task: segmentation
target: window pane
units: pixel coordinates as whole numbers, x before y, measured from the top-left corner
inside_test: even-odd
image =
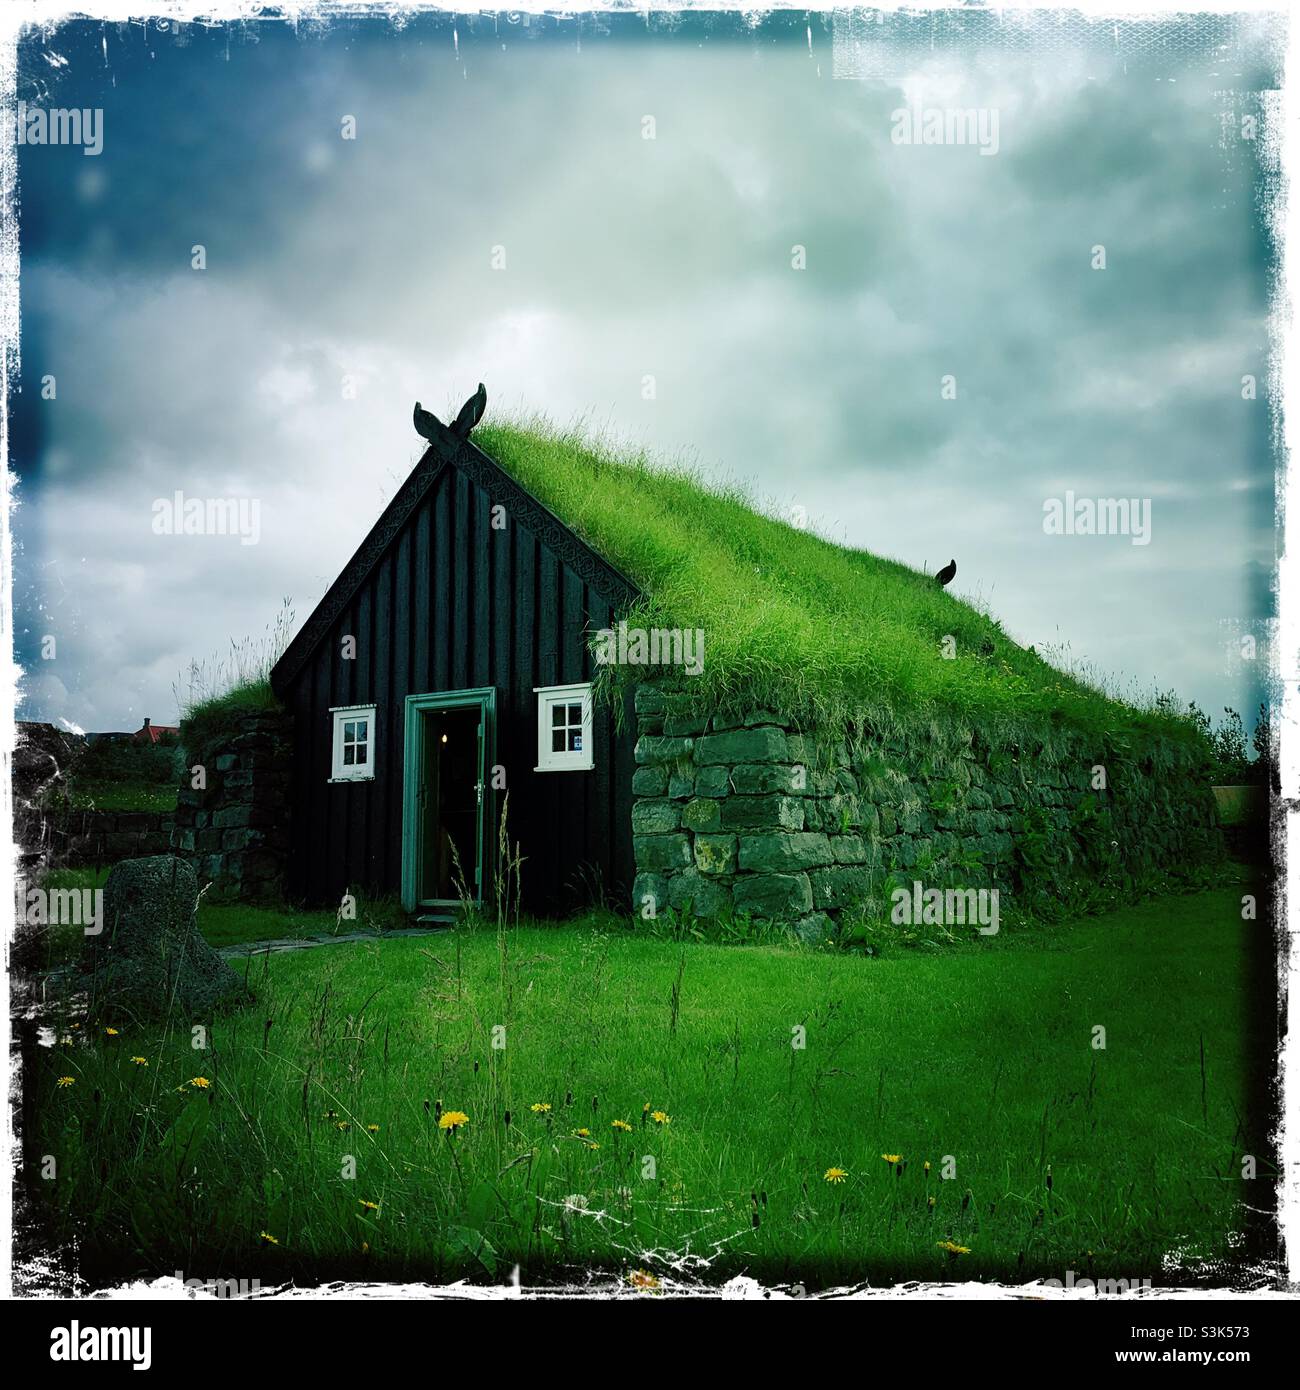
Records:
[[[578,752],[582,751],[582,733],[580,728],[569,730],[569,750]]]
[[[561,729],[557,729],[552,732],[552,752],[561,752],[565,751],[565,732]]]
[[[356,723],[357,735],[357,740],[363,742],[367,740],[368,735],[367,731],[368,727],[368,720],[363,720]]]
[[[351,721],[344,721],[343,734],[344,742],[346,743],[355,741],[356,733],[356,724]]]
[[[582,708],[581,704],[570,704],[568,707],[568,724],[581,726],[582,722]]]
[[[355,761],[357,765],[365,765],[367,761],[367,751],[368,745],[364,743],[355,746]]]
[[[552,705],[551,710],[551,721],[552,727],[559,727],[563,725],[565,721],[565,710],[562,704],[557,703]]]
[[[355,746],[350,744],[345,744],[343,750],[343,762],[345,766],[355,764]]]

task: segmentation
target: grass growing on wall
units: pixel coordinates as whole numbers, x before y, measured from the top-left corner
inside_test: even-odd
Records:
[[[204,661],[194,660],[173,686],[181,716],[180,741],[192,755],[230,736],[245,716],[281,709],[270,685],[270,671],[285,649],[292,634],[295,616],[290,599],[285,598],[275,617],[260,638],[232,639],[228,650]]]
[[[588,1268],[660,1278],[676,1272],[792,1279],[1114,1277],[1171,1282],[1163,1257],[1176,1250],[1183,1267],[1232,1256],[1247,1201],[1262,1204],[1273,1180],[1262,1157],[1258,1186],[1240,1181],[1241,1153],[1267,1154],[1266,1119],[1254,1111],[1249,1073],[1262,1017],[1247,1010],[1250,935],[1235,887],[1128,909],[1022,945],[993,937],[959,951],[872,961],[775,945],[717,948],[559,927],[334,946],[265,958],[253,968],[257,1006],[212,1025],[206,1050],[195,1051],[188,1027],[102,1034],[90,1022],[38,1056],[35,1151],[57,1157],[59,1181],[34,1184],[58,1238],[79,1238],[83,1259],[103,1269],[284,1279],[341,1276],[506,1279],[517,1261],[529,1277]],[[793,1026],[806,1029],[806,1048],[791,1048]]]
[[[708,707],[744,699],[833,724],[881,709],[955,712],[973,720],[1065,721],[1088,728],[1155,728],[1186,733],[1183,723],[1111,699],[1009,639],[997,621],[938,587],[933,578],[899,563],[837,544],[762,513],[744,489],[712,486],[690,468],[669,468],[539,420],[526,424],[484,423],[473,440],[645,592],[648,605],[627,617],[630,625],[704,629],[705,671],[682,682]],[[951,635],[957,644],[953,660],[941,656],[941,641]]]
[[[238,686],[220,695],[203,700],[188,708],[181,721],[181,740],[186,749],[195,752],[216,743],[236,730],[241,719],[248,715],[275,711],[282,708],[271,690],[269,680],[259,680]]]

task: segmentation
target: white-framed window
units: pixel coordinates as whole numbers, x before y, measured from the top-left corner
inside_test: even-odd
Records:
[[[538,756],[535,771],[588,770],[594,766],[591,735],[592,719],[591,686],[585,683],[535,688],[538,702]]]
[[[374,778],[375,732],[375,705],[355,705],[343,707],[335,707],[330,710],[333,722],[331,782],[369,780]]]

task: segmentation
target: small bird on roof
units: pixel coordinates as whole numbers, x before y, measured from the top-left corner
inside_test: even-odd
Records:
[[[937,572],[935,577],[940,587],[944,587],[948,585],[956,575],[957,569],[955,559],[950,559],[949,563]]]

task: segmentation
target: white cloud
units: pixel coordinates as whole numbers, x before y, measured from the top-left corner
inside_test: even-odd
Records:
[[[1259,482],[1271,481],[1232,383],[1264,367],[1260,253],[1244,180],[1231,186],[1217,142],[1219,99],[1204,85],[1165,91],[1063,52],[1055,63],[950,51],[900,60],[893,83],[819,80],[801,44],[765,51],[760,69],[744,43],[695,51],[652,40],[581,60],[546,44],[474,45],[467,70],[452,66],[449,45],[396,66],[381,45],[293,49],[285,64],[299,99],[270,120],[271,91],[248,86],[240,105],[217,100],[229,70],[187,71],[201,140],[173,147],[162,127],[151,160],[105,164],[84,212],[84,243],[24,244],[24,311],[42,327],[40,368],[57,371],[59,399],[43,408],[40,459],[15,525],[26,544],[29,614],[44,611],[61,634],[59,677],[28,682],[28,710],[99,729],[173,715],[171,681],[187,662],[264,628],[287,593],[304,619],[422,450],[409,422],[414,399],[446,416],[485,380],[490,409],[590,417],[669,454],[691,449],[708,472],[746,477],[759,495],[795,499],[845,540],[932,570],[956,555],[959,591],[984,595],[1012,633],[1042,646],[1059,628],[1104,669],[1183,688],[1211,707],[1240,697],[1203,627],[1249,607],[1245,563],[1269,552],[1271,516],[1260,516]],[[1053,544],[1041,532],[1041,500],[1066,490],[1158,498],[1152,546]],[[888,114],[913,90],[927,103],[997,106],[1002,152],[893,147]],[[180,488],[189,496],[257,498],[261,542],[152,535],[150,505]],[[149,66],[115,70],[124,100],[166,110],[183,56],[167,48]],[[355,144],[322,135],[343,91],[359,122]],[[1109,280],[1086,269],[1095,236],[1111,248]],[[191,239],[209,244],[210,270],[188,269]],[[958,376],[958,401],[938,399],[942,373]],[[808,247],[808,271],[790,269],[792,243]],[[25,213],[35,213],[42,187],[24,184]],[[507,247],[508,270],[490,269],[496,243]],[[656,114],[656,141],[640,138],[645,113]]]

